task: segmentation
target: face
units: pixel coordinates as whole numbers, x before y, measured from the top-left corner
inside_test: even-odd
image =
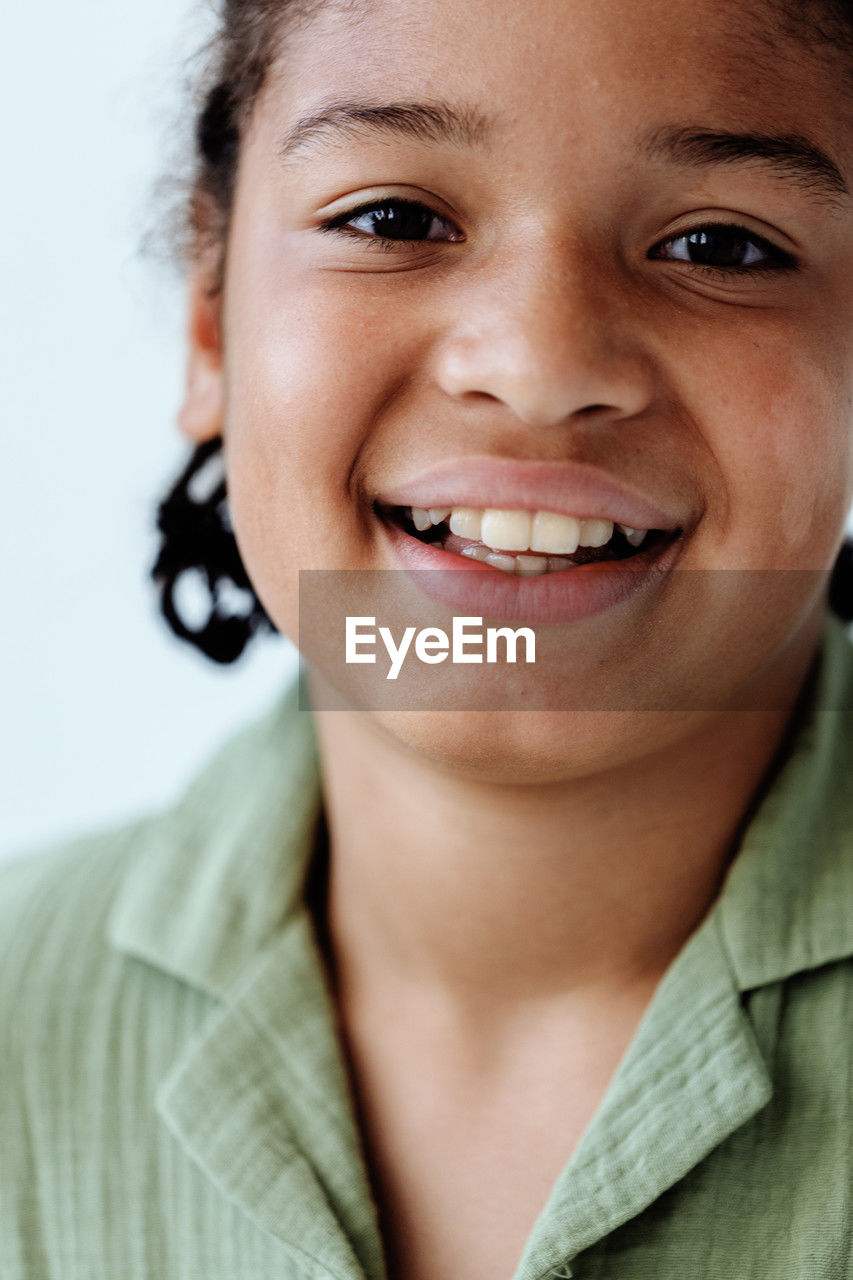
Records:
[[[579,517],[607,516],[607,502],[571,495],[591,477],[653,505],[670,546],[653,586],[559,627],[565,670],[582,690],[648,688],[650,707],[687,708],[699,687],[715,705],[786,677],[817,634],[825,587],[851,501],[853,342],[853,121],[846,63],[777,32],[770,9],[724,0],[467,0],[426,0],[417,6],[374,0],[359,6],[329,4],[287,41],[255,109],[242,149],[221,299],[206,299],[201,274],[194,290],[190,380],[181,426],[195,441],[223,434],[232,520],[243,559],[262,602],[281,630],[297,640],[299,569],[399,569],[399,539],[382,512],[415,494],[444,505],[555,511]],[[689,732],[699,712],[654,719],[629,712],[513,712],[498,735],[493,714],[371,712],[382,733],[433,760],[497,777],[561,778],[650,750],[652,741]],[[431,117],[408,110],[293,131],[330,103],[427,104]],[[566,478],[564,493],[512,479],[517,461]],[[440,466],[443,478],[430,488],[417,481]]]

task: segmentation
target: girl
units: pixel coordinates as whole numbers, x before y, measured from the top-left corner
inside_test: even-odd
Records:
[[[297,638],[306,658],[308,712],[290,688],[263,721],[224,747],[176,808],[3,869],[0,1274],[12,1280],[168,1277],[481,1280],[851,1277],[849,1016],[853,992],[853,657],[837,615],[849,593],[840,551],[853,487],[853,121],[850,6],[830,0],[502,0],[227,1],[200,118],[190,217],[188,381],[179,423],[194,456],[160,513],[164,545],[154,570],[172,626],[214,658],[230,662],[259,627]],[[472,703],[487,669],[424,665],[417,684],[432,700],[378,700],[378,681],[351,679],[337,623],[385,573],[424,610],[532,624],[545,661],[490,674],[490,702]],[[171,588],[188,565],[206,569],[214,596],[209,626],[194,635],[180,622]],[[218,590],[227,578],[253,592],[251,613],[229,618]]]

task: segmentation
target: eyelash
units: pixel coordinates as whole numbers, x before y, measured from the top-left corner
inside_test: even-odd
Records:
[[[399,250],[426,243],[459,242],[455,240],[408,239],[369,234],[349,228],[346,224],[365,214],[382,210],[402,208],[421,211],[449,225],[449,221],[421,202],[398,198],[366,203],[339,215],[319,226],[321,231],[342,234],[369,244],[373,248],[389,250]]]
[[[672,262],[679,262],[683,265],[705,273],[726,277],[786,272],[796,270],[799,264],[792,255],[746,227],[736,223],[718,222],[705,223],[685,229],[657,243],[648,252],[649,259]],[[744,264],[739,266],[721,266],[709,263],[693,262],[687,259],[667,257],[661,252],[666,246],[671,246],[709,232],[725,233],[736,241],[757,249],[765,256],[763,261]]]
[[[777,273],[796,270],[799,264],[792,255],[774,245],[763,237],[736,223],[712,222],[688,228],[659,242],[649,250],[648,255],[651,260],[679,262],[684,266],[709,274],[725,277]],[[459,240],[399,238],[370,234],[350,228],[346,224],[365,214],[383,210],[404,208],[421,211],[449,225],[449,221],[421,202],[403,199],[390,199],[361,205],[321,224],[320,231],[345,235],[386,251],[409,249],[419,244],[440,242],[453,243]],[[667,257],[661,252],[664,248],[709,232],[725,233],[753,249],[757,249],[765,256],[763,261],[731,266],[720,266],[710,263],[694,262],[684,258]]]

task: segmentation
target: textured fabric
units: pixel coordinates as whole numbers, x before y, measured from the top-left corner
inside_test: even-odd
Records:
[[[286,688],[269,714],[224,745],[177,804],[156,815],[32,853],[0,868],[0,1279],[24,1280],[382,1280],[382,1248],[326,977],[303,892],[321,812],[319,767],[311,713],[299,710],[296,685]],[[852,1280],[851,1235],[853,931],[853,648],[840,624],[828,615],[819,665],[789,753],[755,808],[719,898],[667,971],[596,1113],[542,1208],[511,1280]]]

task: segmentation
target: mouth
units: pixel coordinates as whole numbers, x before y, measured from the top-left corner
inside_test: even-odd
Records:
[[[533,577],[563,573],[587,565],[623,562],[630,568],[646,568],[682,535],[682,529],[635,529],[608,519],[570,516],[554,512],[461,507],[428,509],[374,504],[379,519],[419,542],[468,561],[476,561],[510,576]]]

